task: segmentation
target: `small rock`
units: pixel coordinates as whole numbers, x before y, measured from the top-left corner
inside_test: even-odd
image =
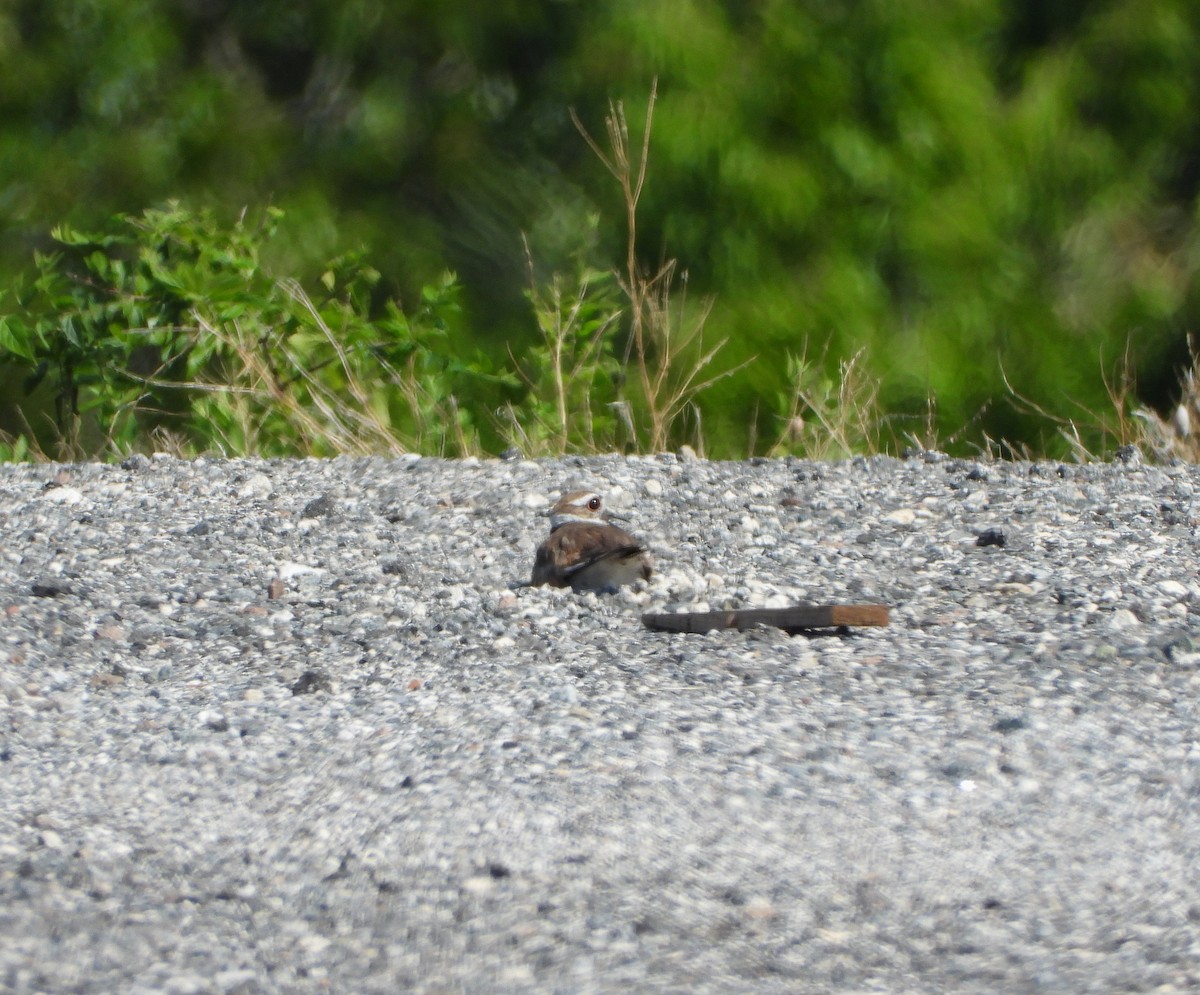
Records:
[[[496,880],[492,877],[488,875],[477,875],[466,879],[463,883],[463,890],[471,895],[481,896],[492,892],[496,886]]]
[[[45,500],[67,505],[74,505],[82,501],[83,495],[79,489],[69,486],[58,486],[52,485],[42,493]]]
[[[307,670],[291,685],[290,689],[293,695],[310,694],[318,691],[331,692],[331,682],[327,675],[317,670]]]
[[[218,710],[212,709],[207,709],[199,712],[196,719],[204,726],[212,731],[221,732],[226,732],[229,728],[229,722],[226,716]]]
[[[250,995],[250,993],[259,991],[258,976],[252,969],[231,969],[217,972],[213,977],[213,981],[217,988],[226,995]]]
[[[39,840],[42,845],[49,849],[61,849],[63,845],[62,837],[58,833],[51,829],[46,828],[41,831],[39,835]]]
[[[71,585],[65,581],[54,578],[45,578],[34,582],[31,586],[31,593],[36,597],[52,598],[73,593]]]
[[[322,569],[294,562],[283,562],[278,565],[277,572],[278,577],[285,582],[302,577],[316,577],[326,572]]]
[[[995,527],[989,527],[978,534],[976,540],[975,545],[981,547],[995,546],[1003,548],[1006,544],[1006,537],[1003,529]]]
[[[985,489],[977,489],[968,494],[963,500],[963,508],[968,511],[975,512],[981,511],[989,505],[989,498]]]
[[[1125,607],[1114,612],[1110,621],[1110,627],[1120,630],[1138,627],[1141,623],[1137,616],[1130,610]]]
[[[202,995],[212,989],[206,978],[194,975],[178,975],[167,980],[163,989],[169,995]]]
[[[244,499],[265,499],[272,493],[273,485],[271,479],[264,474],[260,472],[251,474],[241,483],[236,492],[237,497]]]
[[[334,512],[334,503],[329,496],[325,494],[311,500],[305,505],[301,514],[301,519],[312,519],[324,517],[328,517]]]
[[[1016,784],[1016,789],[1019,795],[1025,798],[1032,798],[1040,794],[1042,789],[1039,781],[1032,777],[1021,777]]]

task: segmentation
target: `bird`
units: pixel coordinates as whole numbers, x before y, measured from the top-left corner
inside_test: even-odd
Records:
[[[618,587],[651,577],[651,558],[643,545],[634,536],[609,521],[619,517],[606,510],[601,494],[588,490],[577,490],[563,494],[550,510],[551,533],[537,549],[530,584],[534,586],[570,587],[576,591],[614,592]]]

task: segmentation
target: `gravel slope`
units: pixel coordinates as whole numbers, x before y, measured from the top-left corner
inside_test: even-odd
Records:
[[[0,466],[0,989],[7,992],[546,991],[1182,991],[1200,988],[1200,587],[1196,575],[1200,471],[1183,466],[969,463],[927,454],[910,460],[700,462],[671,456],[527,462],[413,460],[219,461],[134,458],[122,466]],[[659,570],[647,589],[602,596],[524,588],[548,499],[577,484],[601,488],[653,550]],[[676,636],[642,629],[642,610],[784,604],[796,601],[884,601],[893,607],[890,628],[809,640],[771,631]]]

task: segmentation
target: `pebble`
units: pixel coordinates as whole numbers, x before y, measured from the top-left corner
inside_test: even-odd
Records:
[[[250,473],[236,490],[236,496],[242,499],[265,499],[270,495],[274,487],[271,478],[260,472]]]
[[[1140,621],[1136,615],[1130,610],[1125,607],[1113,612],[1110,622],[1110,627],[1116,629],[1128,629],[1141,625]]]
[[[54,503],[68,505],[75,505],[80,503],[84,497],[83,492],[76,487],[66,486],[52,487],[42,493],[44,500]]]

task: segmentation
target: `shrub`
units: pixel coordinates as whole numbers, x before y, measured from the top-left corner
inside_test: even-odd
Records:
[[[12,290],[10,311],[0,317],[0,361],[17,362],[26,372],[25,390],[50,394],[51,426],[28,431],[37,438],[12,444],[14,454],[42,449],[61,455],[167,447],[182,452],[254,453],[270,456],[418,450],[462,454],[479,449],[475,419],[456,400],[466,392],[476,400],[503,396],[517,384],[512,376],[492,374],[479,356],[455,360],[445,346],[458,308],[458,285],[452,273],[423,290],[419,307],[407,315],[394,300],[378,301],[379,274],[355,255],[341,256],[326,267],[314,297],[296,281],[274,277],[263,264],[262,251],[275,233],[281,212],[270,208],[252,223],[243,218],[224,228],[207,212],[192,212],[174,203],[136,217],[118,216],[105,232],[89,233],[62,226],[53,232],[57,250],[35,256],[35,277]]]

